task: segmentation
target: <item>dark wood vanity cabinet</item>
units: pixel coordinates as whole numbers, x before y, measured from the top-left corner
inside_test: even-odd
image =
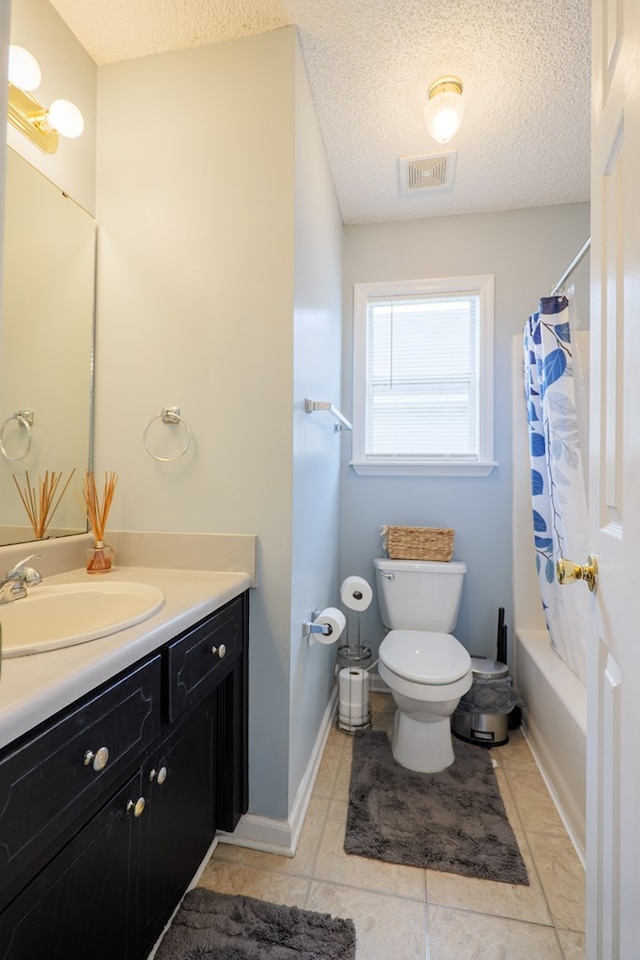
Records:
[[[192,879],[218,829],[233,830],[247,806],[247,654],[248,596],[246,592],[91,694],[0,753],[0,960],[31,960],[38,955],[57,960],[88,956],[95,960],[142,960],[147,956]],[[176,690],[199,689],[177,699]],[[197,662],[206,680],[198,680]],[[185,685],[185,664],[190,681]]]

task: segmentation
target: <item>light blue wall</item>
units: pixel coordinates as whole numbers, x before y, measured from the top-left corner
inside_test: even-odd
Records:
[[[312,755],[313,749],[333,687],[336,647],[313,643],[302,635],[301,625],[313,608],[338,605],[340,441],[326,412],[304,413],[304,398],[341,403],[341,274],[342,224],[326,156],[300,51],[296,46],[295,92],[295,205],[293,403],[293,485],[292,516],[289,807],[290,811]]]
[[[381,555],[380,524],[455,527],[455,556],[468,564],[456,634],[472,654],[495,656],[498,606],[505,606],[507,623],[511,628],[512,580],[511,517],[512,508],[511,407],[511,342],[541,298],[548,294],[589,234],[589,208],[586,203],[497,213],[371,225],[353,225],[345,228],[343,267],[343,393],[347,410],[351,410],[352,383],[353,285],[359,282],[482,274],[495,275],[495,407],[494,428],[496,469],[486,478],[398,478],[357,476],[348,464],[351,453],[350,438],[343,439],[340,577],[358,573],[374,583],[372,558]],[[375,602],[362,618],[361,632],[376,651],[384,632]]]

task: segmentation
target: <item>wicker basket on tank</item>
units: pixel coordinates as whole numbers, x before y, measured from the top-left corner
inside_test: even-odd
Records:
[[[453,554],[454,536],[455,530],[448,528],[430,528],[395,526],[389,526],[382,529],[384,546],[390,559],[397,559],[443,561],[450,561]]]

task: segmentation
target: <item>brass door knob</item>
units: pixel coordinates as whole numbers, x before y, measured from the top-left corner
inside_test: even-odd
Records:
[[[561,557],[557,562],[556,568],[558,581],[561,585],[572,583],[581,580],[586,582],[591,592],[595,590],[598,571],[598,567],[596,558],[590,555],[586,564],[582,565],[577,564],[570,560]]]

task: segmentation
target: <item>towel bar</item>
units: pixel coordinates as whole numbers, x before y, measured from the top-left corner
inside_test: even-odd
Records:
[[[335,419],[334,428],[334,432],[338,432],[344,430],[352,430],[352,425],[334,405],[328,402],[313,401],[309,399],[305,399],[305,412],[308,414],[317,411],[326,411]]]

